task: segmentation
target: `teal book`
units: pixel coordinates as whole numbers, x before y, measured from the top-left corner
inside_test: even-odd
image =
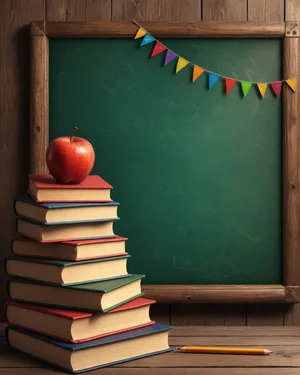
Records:
[[[35,258],[21,257],[11,256],[6,259],[6,271],[9,276],[13,276],[46,283],[62,285],[71,285],[89,283],[93,282],[126,277],[128,276],[127,267],[127,260],[131,255],[124,255],[116,257],[95,259],[75,262]]]
[[[141,288],[141,281],[144,275],[133,274],[124,278],[92,283],[63,286],[53,285],[16,278],[12,278],[8,284],[8,295],[12,300],[29,303],[73,310],[94,312],[98,311],[107,312],[123,304],[143,295]]]
[[[169,332],[172,327],[168,325],[156,323],[147,327],[137,329],[77,344],[63,342],[50,337],[12,326],[8,326],[6,330],[6,341],[10,347],[58,368],[69,373],[79,373],[105,367],[110,366],[137,359],[168,352],[172,350],[169,346],[168,340]]]
[[[24,193],[18,197],[15,202],[15,211],[18,216],[32,220],[36,222],[52,225],[59,224],[66,224],[88,222],[99,221],[118,220],[117,211],[119,204],[118,202],[63,202],[39,203],[33,200],[29,194]]]

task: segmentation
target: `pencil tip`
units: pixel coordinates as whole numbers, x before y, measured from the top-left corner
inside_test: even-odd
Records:
[[[265,348],[265,354],[272,354],[273,352],[269,350],[266,350]]]

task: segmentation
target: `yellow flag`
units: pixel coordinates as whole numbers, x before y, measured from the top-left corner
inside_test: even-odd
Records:
[[[289,86],[295,93],[296,89],[296,78],[292,78],[294,79],[290,79],[286,80],[286,82]]]
[[[262,97],[266,96],[265,95],[266,90],[268,85],[266,84],[268,83],[257,83],[257,86],[259,90]]]
[[[137,39],[142,37],[146,35],[147,32],[142,28],[139,28],[139,29],[136,34],[134,39]]]
[[[181,57],[179,57],[176,68],[176,73],[177,73],[186,66],[189,62]]]

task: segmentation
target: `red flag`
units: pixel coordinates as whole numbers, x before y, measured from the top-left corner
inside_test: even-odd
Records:
[[[271,86],[273,90],[277,97],[279,97],[281,92],[282,84],[282,82],[274,82],[270,84],[272,85]]]
[[[151,57],[153,57],[157,55],[167,49],[166,48],[166,47],[161,44],[162,43],[157,42],[155,46],[151,55]]]
[[[231,90],[236,82],[236,80],[227,78],[225,78],[226,93],[229,94]]]

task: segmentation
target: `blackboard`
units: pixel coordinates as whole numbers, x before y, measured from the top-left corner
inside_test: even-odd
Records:
[[[207,74],[203,74],[195,83],[191,84],[191,69],[187,68],[175,75],[175,61],[163,68],[163,54],[149,60],[153,45],[138,48],[140,42],[128,39],[50,39],[49,80],[50,140],[58,136],[70,134],[74,125],[79,127],[78,136],[87,137],[95,147],[96,161],[93,173],[99,174],[114,186],[112,198],[120,203],[119,214],[121,219],[115,226],[115,232],[129,238],[127,249],[132,256],[129,263],[129,272],[147,274],[144,284],[282,284],[281,174],[282,110],[281,99],[276,99],[269,88],[264,99],[260,98],[256,88],[252,87],[246,99],[242,97],[240,86],[236,84],[229,95],[224,95],[224,83],[220,79],[212,89],[208,90]],[[256,81],[281,79],[281,39],[162,39],[163,43],[184,57],[206,68],[227,76]]]

